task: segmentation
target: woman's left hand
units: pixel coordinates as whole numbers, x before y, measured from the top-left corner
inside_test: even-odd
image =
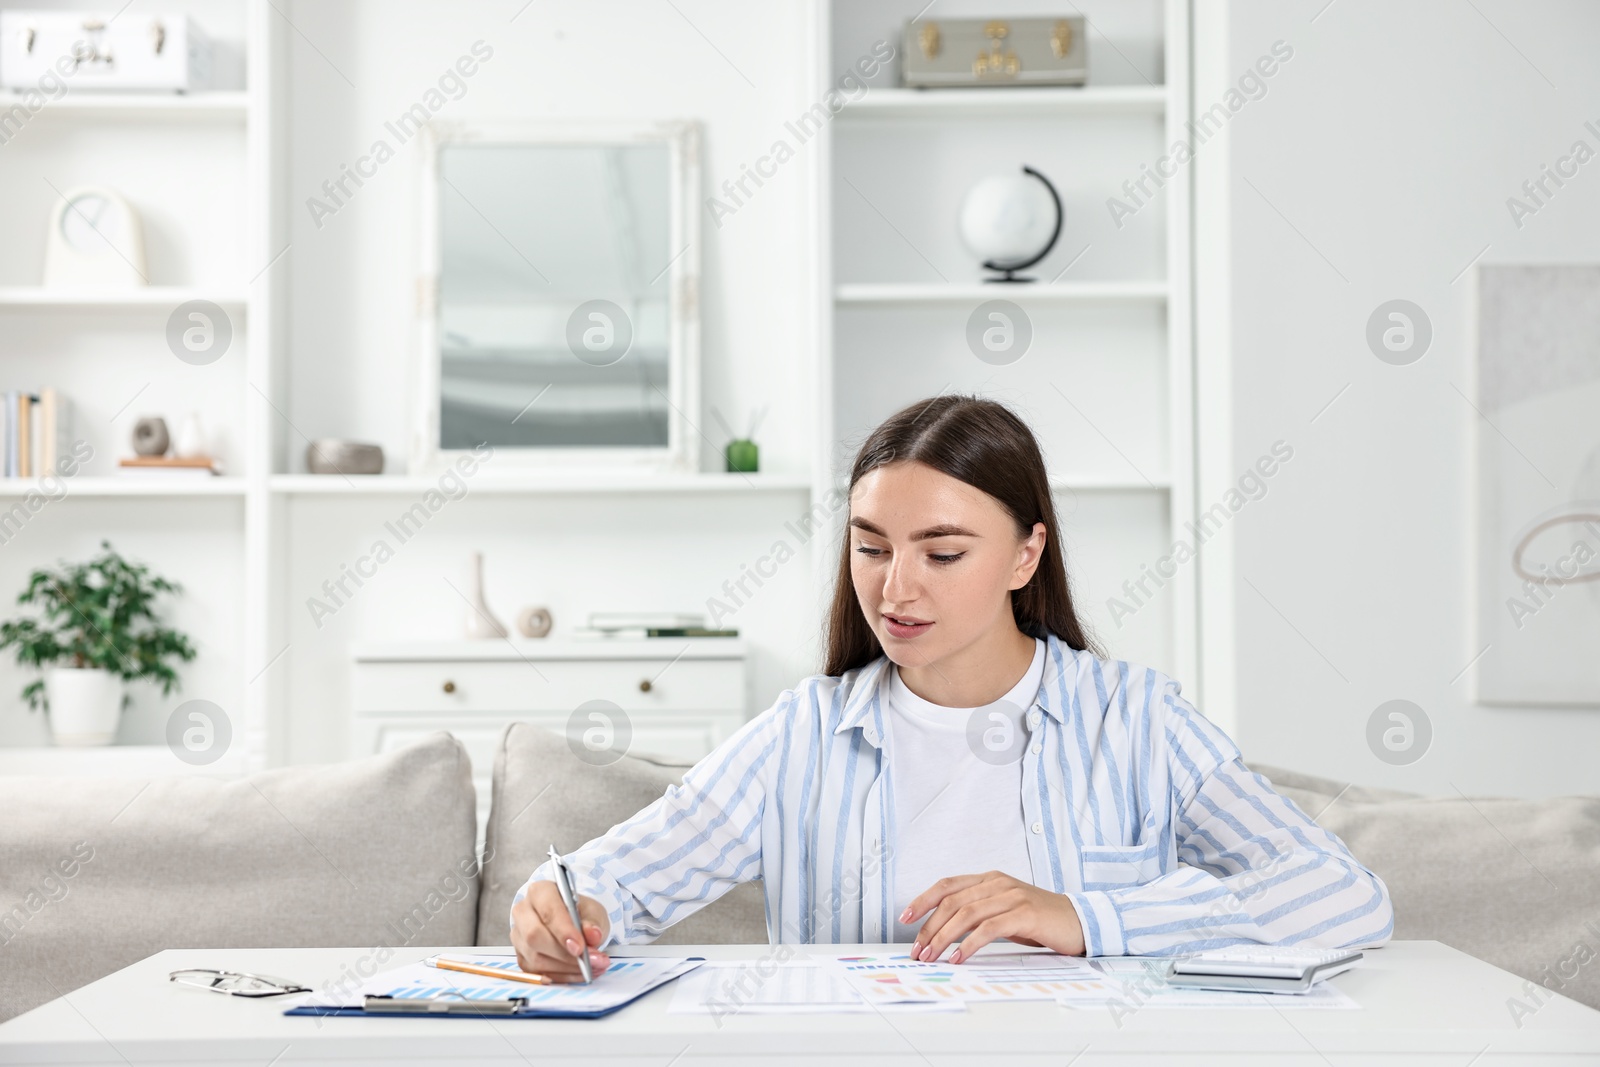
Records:
[[[962,942],[950,959],[953,964],[970,958],[979,948],[1000,937],[1027,945],[1042,946],[1064,955],[1082,955],[1086,949],[1077,911],[1067,897],[1037,887],[1000,872],[992,871],[982,874],[942,878],[913,900],[899,919],[905,925],[927,914],[911,953],[915,960],[936,961],[953,942]]]

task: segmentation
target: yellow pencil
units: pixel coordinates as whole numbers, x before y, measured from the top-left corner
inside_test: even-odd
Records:
[[[540,974],[483,967],[439,957],[434,957],[425,962],[439,969],[444,969],[484,976],[539,985],[553,984],[550,978]]]

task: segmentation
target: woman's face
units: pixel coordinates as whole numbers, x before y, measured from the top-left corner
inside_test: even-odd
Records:
[[[853,584],[863,612],[889,658],[902,668],[930,665],[975,644],[1001,626],[1007,634],[1015,627],[1009,594],[1032,578],[1045,544],[1045,525],[1038,522],[1029,537],[1019,539],[1014,521],[998,501],[981,490],[919,462],[905,461],[874,469],[857,482],[851,494],[848,536]]]

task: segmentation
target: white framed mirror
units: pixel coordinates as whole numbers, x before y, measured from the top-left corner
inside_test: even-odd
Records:
[[[699,131],[691,122],[599,122],[576,124],[488,120],[431,124],[424,145],[420,355],[415,394],[411,470],[432,473],[483,442],[494,448],[493,472],[561,469],[694,470],[699,385],[698,252]]]

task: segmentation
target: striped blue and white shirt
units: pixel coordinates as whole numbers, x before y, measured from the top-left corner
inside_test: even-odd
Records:
[[[1151,669],[1073,649],[1051,635],[1042,685],[1023,722],[1031,736],[1022,756],[1021,798],[1033,884],[1067,896],[1081,919],[1088,956],[1174,954],[1245,943],[1331,947],[1381,946],[1392,936],[1393,916],[1387,887],[1332,835],[1245,766],[1234,743],[1183,698],[1177,681]],[[600,902],[610,917],[609,943],[643,944],[745,880],[762,879],[771,943],[879,943],[893,938],[896,822],[892,783],[894,747],[884,706],[891,664],[884,657],[843,675],[809,677],[720,745],[654,803],[568,856],[578,892]],[[551,878],[548,862],[529,881]]]

